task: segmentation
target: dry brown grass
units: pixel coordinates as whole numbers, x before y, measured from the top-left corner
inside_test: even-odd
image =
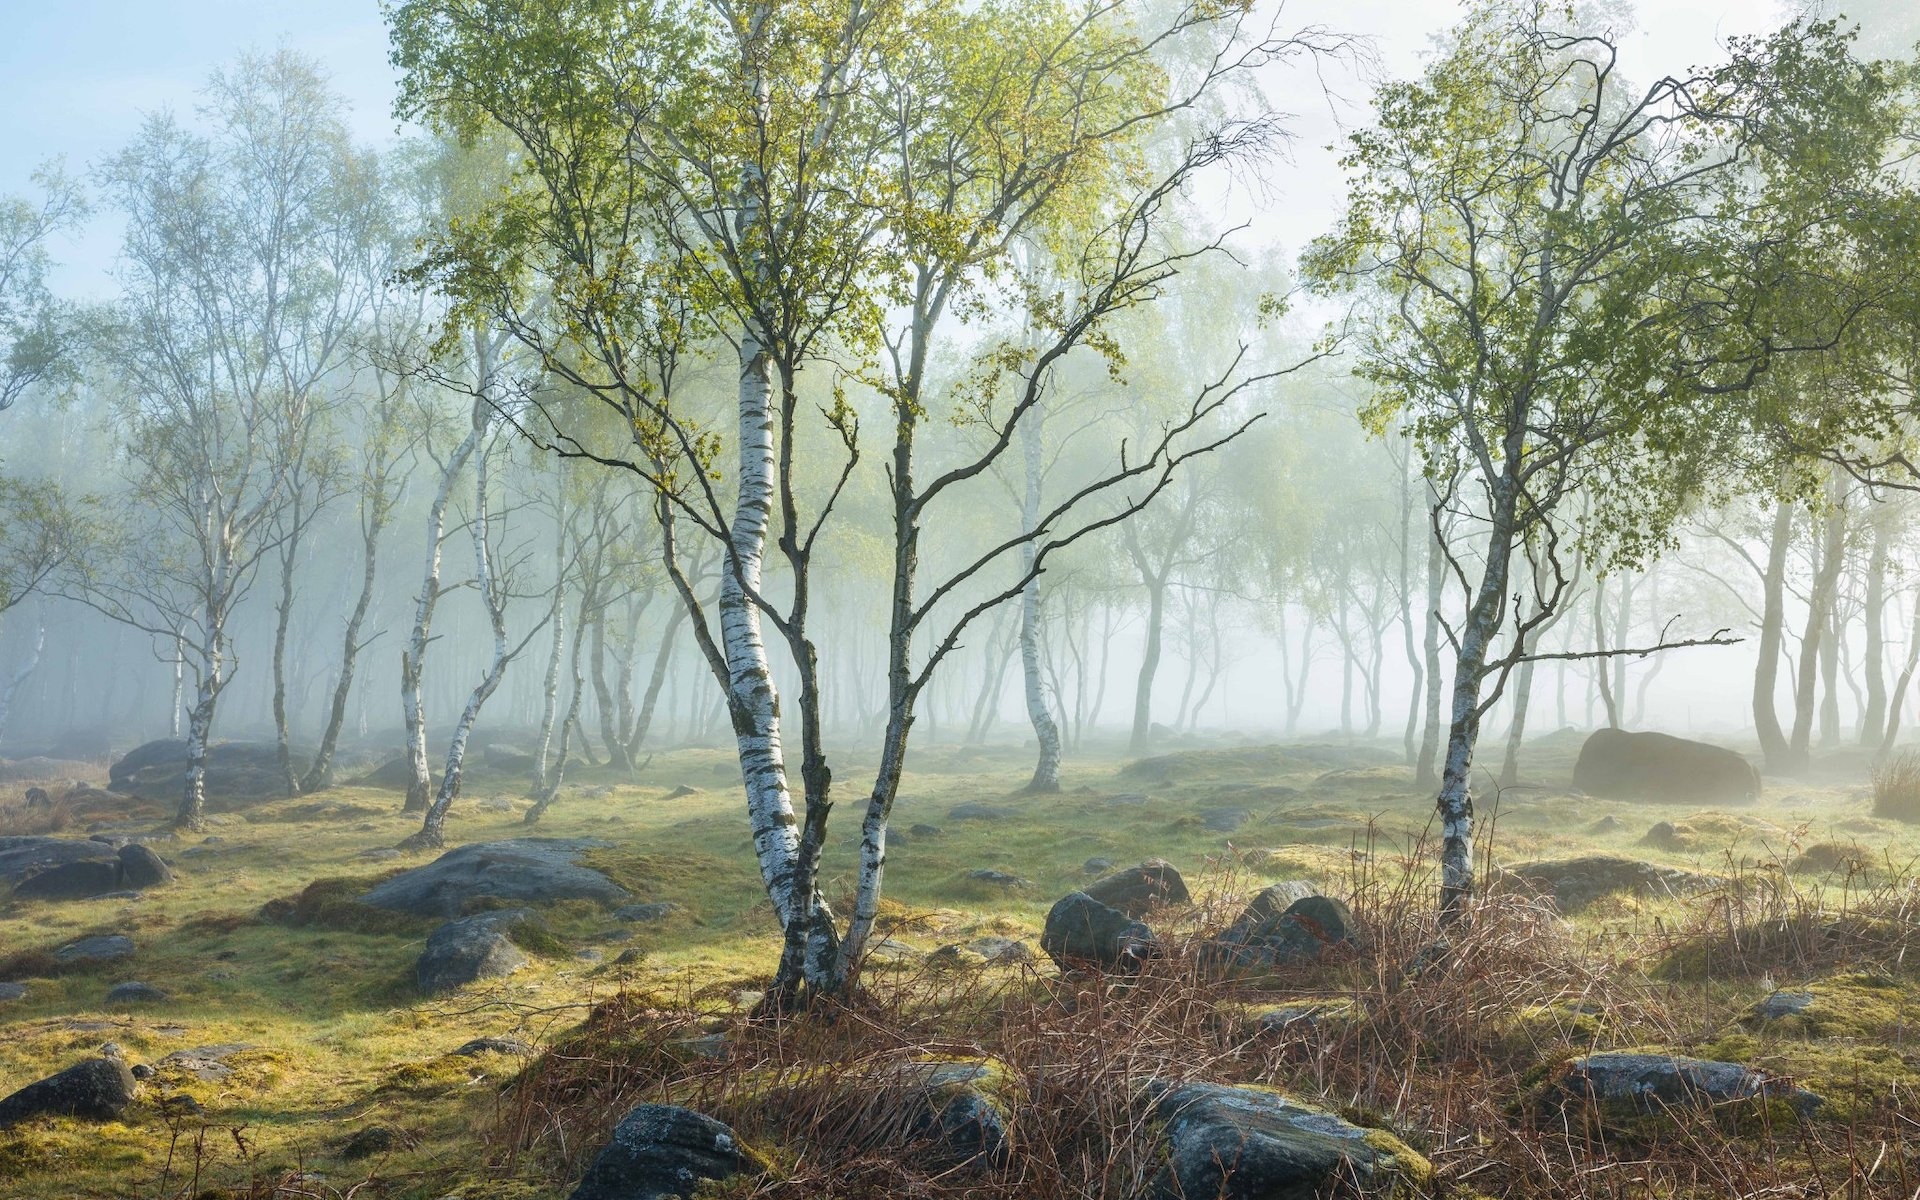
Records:
[[[1759,1134],[1707,1113],[1636,1127],[1630,1137],[1547,1114],[1527,1099],[1553,1065],[1589,1049],[1679,1043],[1700,1012],[1696,994],[1651,980],[1641,966],[1652,943],[1579,933],[1536,900],[1488,898],[1437,955],[1425,846],[1357,859],[1348,895],[1370,939],[1358,954],[1284,972],[1257,985],[1207,978],[1196,969],[1198,935],[1231,915],[1235,898],[1258,886],[1221,872],[1198,889],[1207,899],[1189,915],[1163,923],[1174,950],[1135,978],[1054,977],[1043,968],[957,977],[931,969],[872,980],[857,1004],[775,1024],[708,1016],[696,996],[617,996],[533,1065],[503,1095],[488,1145],[498,1170],[533,1170],[558,1184],[578,1176],[621,1114],[642,1101],[682,1103],[717,1115],[774,1158],[777,1170],[724,1194],[795,1200],[812,1196],[1064,1200],[1137,1198],[1161,1163],[1158,1139],[1134,1099],[1144,1079],[1210,1079],[1276,1086],[1362,1123],[1387,1127],[1434,1161],[1442,1194],[1529,1197],[1911,1197],[1920,1181],[1920,1125],[1896,1106],[1852,1125],[1786,1119]],[[1733,969],[1820,967],[1901,955],[1915,923],[1887,886],[1851,897],[1857,912],[1891,920],[1906,931],[1818,933],[1817,900],[1791,900],[1791,890],[1732,886],[1690,908],[1682,924],[1659,923],[1661,946]],[[926,1058],[991,1060],[1003,1066],[1014,1149],[997,1169],[954,1169],[915,1152],[900,1097],[847,1080],[883,1077],[888,1064]],[[1349,1001],[1355,1016],[1261,1032],[1257,1022],[1230,1018],[1247,1006],[1313,997]],[[723,1059],[690,1054],[686,1041],[720,1029],[729,1038]],[[1723,932],[1770,926],[1793,932],[1762,941]]]
[[[1889,758],[1874,767],[1871,779],[1874,816],[1909,823],[1920,823],[1920,752],[1908,751]]]

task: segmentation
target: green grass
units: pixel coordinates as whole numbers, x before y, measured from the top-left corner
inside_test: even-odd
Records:
[[[226,1079],[210,1083],[163,1070],[123,1125],[35,1124],[0,1134],[0,1172],[9,1198],[175,1195],[199,1158],[205,1187],[245,1189],[298,1172],[317,1172],[335,1194],[377,1175],[387,1197],[556,1195],[539,1174],[483,1170],[474,1129],[491,1120],[514,1059],[445,1057],[457,1045],[488,1034],[550,1044],[618,990],[696,1003],[719,1017],[751,1004],[778,947],[724,751],[661,752],[635,782],[579,776],[605,794],[565,791],[536,833],[607,841],[585,858],[643,901],[673,901],[683,912],[657,925],[623,925],[589,903],[554,906],[528,940],[532,962],[504,980],[432,1001],[417,996],[412,967],[431,925],[357,904],[364,887],[428,856],[373,862],[362,852],[394,845],[414,827],[395,793],[350,787],[224,816],[210,834],[160,846],[179,879],[132,902],[0,903],[0,944],[30,996],[0,1008],[0,1092],[13,1090],[113,1041],[136,1063],[215,1043],[251,1043]],[[1230,918],[1236,898],[1278,879],[1304,879],[1335,894],[1415,853],[1431,809],[1388,747],[1243,745],[1181,752],[1134,765],[1115,759],[1070,762],[1058,796],[1020,794],[1031,765],[1018,748],[922,751],[904,783],[893,826],[939,825],[940,836],[909,836],[890,850],[884,932],[921,952],[989,933],[1037,938],[1048,906],[1087,879],[1085,860],[1167,858],[1186,874],[1206,912]],[[1872,817],[1864,788],[1800,787],[1733,812],[1683,812],[1525,788],[1481,800],[1483,839],[1498,862],[1606,851],[1711,873],[1754,868],[1817,842],[1859,843],[1913,856],[1920,830]],[[1763,986],[1747,981],[1679,984],[1702,1045],[1747,1038],[1740,1046],[1797,1065],[1815,1040],[1724,1031]],[[526,836],[516,782],[474,777],[448,825],[451,844]],[[825,891],[843,910],[853,883],[862,764],[836,763],[844,798],[825,866]],[[1673,903],[1617,899],[1583,914],[1581,929],[1626,947],[1680,917]],[[131,961],[54,974],[43,952],[97,931],[130,933],[140,948]],[[1513,1034],[1575,1044],[1600,1024],[1576,1012],[1541,1009],[1513,1018]],[[355,1131],[378,1122],[407,1134],[394,1151],[349,1163],[339,1153]],[[135,978],[166,990],[169,1000],[107,1012],[106,988]],[[1542,779],[1566,780],[1575,746],[1552,745],[1534,766]],[[1012,809],[1004,821],[950,820],[948,810],[967,801]],[[1639,844],[1648,826],[1671,819],[1687,833],[1669,849]],[[982,866],[1019,875],[1031,885],[1007,890],[965,878]],[[1207,828],[1204,809],[1244,808],[1247,820],[1231,833]],[[1878,1073],[1891,1068],[1872,1046],[1845,1060]],[[511,796],[513,812],[480,812],[475,800]],[[630,946],[646,951],[639,962],[616,966],[612,960]],[[1600,836],[1588,828],[1610,814],[1621,828]],[[178,1096],[203,1110],[182,1119]],[[683,782],[701,791],[665,801]]]

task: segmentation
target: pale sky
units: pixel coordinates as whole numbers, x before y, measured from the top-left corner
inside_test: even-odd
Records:
[[[0,195],[23,192],[36,165],[63,154],[71,170],[82,171],[129,140],[145,113],[168,108],[189,117],[208,74],[247,49],[270,50],[282,43],[320,60],[352,105],[356,137],[375,146],[394,139],[392,74],[386,59],[385,29],[376,0],[0,0]],[[1342,137],[1342,125],[1364,124],[1367,86],[1351,75],[1328,78],[1339,99],[1330,102],[1310,75],[1275,80],[1274,100],[1298,116],[1296,154],[1268,186],[1278,199],[1261,202],[1262,241],[1294,248],[1329,224],[1338,202],[1340,181],[1328,144]],[[1716,57],[1724,38],[1768,27],[1779,15],[1774,0],[1670,0],[1641,4],[1628,72],[1640,80]],[[1374,38],[1383,67],[1397,75],[1414,72],[1431,36],[1453,22],[1460,7],[1451,0],[1287,0],[1286,17],[1291,24],[1315,23]],[[68,295],[108,294],[118,226],[104,215],[53,250],[63,264],[55,283]]]

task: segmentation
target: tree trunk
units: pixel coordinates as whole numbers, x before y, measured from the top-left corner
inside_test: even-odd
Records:
[[[343,639],[340,672],[334,688],[327,721],[313,760],[301,782],[302,790],[311,792],[331,786],[334,776],[334,759],[344,723],[357,665],[358,654],[362,648],[360,633],[371,606],[375,588],[379,539],[386,523],[389,507],[383,498],[376,497],[362,522],[362,579],[355,605],[350,614]]]
[[[508,646],[503,586],[495,576],[488,540],[490,530],[489,453],[483,446],[476,456],[475,510],[469,522],[475,558],[475,586],[487,609],[493,642],[493,653],[487,672],[470,694],[450,740],[439,789],[424,818],[421,829],[402,844],[409,849],[437,848],[444,845],[444,821],[461,788],[464,755],[470,734],[484,705],[496,690],[513,655]]]
[[[1873,540],[1867,564],[1862,616],[1865,627],[1864,664],[1866,699],[1861,718],[1859,742],[1862,747],[1876,747],[1881,742],[1887,720],[1885,609],[1886,591],[1885,582],[1889,553],[1888,522],[1884,509],[1873,523]]]
[[[37,626],[31,649],[24,664],[10,676],[0,681],[0,739],[3,739],[8,725],[13,700],[19,689],[36,670],[44,650],[45,638],[45,625],[43,619]]]
[[[275,636],[272,653],[272,710],[275,724],[277,765],[287,796],[299,795],[299,782],[292,760],[290,731],[286,690],[286,650],[294,598],[294,574],[297,563],[299,544],[304,527],[304,497],[297,487],[289,503],[290,521],[280,548],[281,588],[276,608]]]
[[[1149,575],[1146,579],[1148,595],[1148,607],[1144,656],[1137,677],[1132,726],[1129,743],[1129,752],[1135,755],[1145,753],[1150,743],[1152,690],[1161,655],[1166,582],[1163,576]]]
[[[1816,572],[1809,598],[1809,612],[1802,639],[1795,691],[1796,704],[1795,721],[1789,745],[1790,760],[1797,769],[1808,765],[1816,715],[1821,649],[1833,612],[1845,548],[1847,482],[1836,473],[1829,477],[1828,496],[1831,508],[1825,522]]]
[[[1444,591],[1446,565],[1437,534],[1430,525],[1426,578],[1426,610],[1423,642],[1424,672],[1424,723],[1416,771],[1416,787],[1423,789],[1436,788],[1442,783],[1438,765],[1443,691],[1441,645],[1442,638],[1441,607]]]
[[[1026,790],[1039,793],[1058,793],[1062,753],[1059,728],[1052,714],[1046,685],[1041,675],[1040,628],[1040,578],[1034,573],[1021,593],[1019,643],[1026,706],[1037,744],[1036,767]],[[1022,531],[1031,538],[1039,523],[1043,476],[1043,411],[1036,406],[1021,425],[1025,483],[1022,514]],[[1022,573],[1032,573],[1037,549],[1031,539],[1021,546]]]
[[[1519,781],[1519,764],[1525,733],[1536,662],[1526,660],[1517,669],[1512,702],[1512,712],[1498,785],[1503,788],[1514,787]]]
[[[1473,804],[1469,779],[1481,724],[1480,695],[1489,649],[1501,622],[1516,526],[1515,511],[1519,488],[1513,480],[1504,477],[1493,485],[1494,499],[1489,516],[1490,527],[1482,578],[1461,634],[1455,659],[1447,751],[1436,808],[1442,825],[1440,919],[1443,928],[1461,919],[1474,890],[1473,837]],[[1517,454],[1509,454],[1506,471],[1518,471]]]
[[[1788,770],[1791,766],[1791,750],[1777,713],[1776,700],[1779,667],[1784,641],[1786,567],[1792,540],[1793,508],[1788,500],[1777,501],[1768,548],[1768,559],[1763,581],[1763,607],[1752,701],[1753,717],[1766,768],[1770,773]]]
[[[1906,699],[1916,668],[1920,663],[1920,589],[1916,589],[1912,622],[1909,633],[1906,659],[1887,709],[1884,730],[1879,745],[1877,759],[1882,762],[1891,755],[1895,747]]]
[[[174,640],[173,679],[169,725],[170,737],[177,738],[181,737],[184,698],[185,648],[184,638],[176,632]]]
[[[428,512],[425,565],[422,586],[415,602],[415,614],[407,645],[402,649],[401,688],[406,741],[411,771],[403,812],[426,812],[432,790],[429,771],[424,710],[423,681],[424,656],[429,644],[432,619],[440,594],[440,573],[446,514],[456,477],[478,445],[486,419],[484,401],[476,400],[471,414],[469,431],[443,466],[439,485]]]

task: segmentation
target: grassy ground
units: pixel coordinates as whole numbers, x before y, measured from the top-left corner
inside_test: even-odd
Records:
[[[662,752],[630,783],[579,775],[536,832],[606,841],[589,859],[644,901],[673,901],[682,911],[659,925],[626,926],[589,905],[560,905],[530,966],[502,981],[429,1002],[414,992],[411,968],[430,926],[374,917],[339,899],[424,858],[368,858],[412,829],[393,792],[348,787],[223,815],[211,833],[158,846],[179,878],[132,901],[0,902],[0,978],[28,983],[28,997],[0,1006],[0,1094],[116,1042],[131,1061],[161,1065],[125,1124],[41,1122],[0,1134],[0,1193],[10,1197],[234,1195],[533,1196],[561,1195],[582,1148],[525,1157],[499,1133],[504,1122],[526,1127],[525,1099],[500,1088],[527,1064],[515,1055],[447,1056],[468,1039],[500,1034],[540,1047],[562,1039],[598,1004],[626,992],[625,1006],[702,1014],[718,1029],[752,1006],[775,949],[773,923],[756,878],[732,758],[715,750]],[[887,925],[908,975],[920,954],[988,932],[1037,939],[1048,906],[1087,877],[1086,860],[1168,858],[1208,893],[1195,922],[1231,915],[1236,898],[1278,879],[1303,879],[1336,896],[1422,896],[1429,803],[1388,748],[1331,744],[1204,746],[1142,761],[1073,762],[1060,796],[1020,796],[1029,764],[1017,748],[924,751],[907,779],[893,825],[908,834],[889,856]],[[1920,849],[1915,827],[1874,820],[1865,780],[1771,784],[1759,804],[1711,811],[1576,798],[1564,790],[1577,740],[1555,734],[1534,750],[1535,785],[1482,799],[1483,850],[1500,863],[1604,851],[1694,870],[1772,881],[1769,898],[1733,888],[1716,907],[1623,899],[1602,903],[1553,935],[1633,989],[1605,1032],[1558,1012],[1567,980],[1485,1017],[1525,1033],[1530,1020],[1601,1043],[1632,1044],[1660,1032],[1663,1044],[1771,1061],[1801,1075],[1853,1073],[1863,1122],[1885,1092],[1915,1085],[1914,990],[1870,976],[1832,995],[1835,1012],[1878,1014],[1847,1033],[1840,1060],[1739,1029],[1737,1016],[1765,991],[1850,967],[1848,947],[1760,945],[1768,921],[1790,941],[1795,912],[1820,943],[1820,914],[1846,909],[1852,892],[1888,884]],[[1257,1069],[1293,1089],[1409,1123],[1437,1122],[1340,1072],[1278,1056]],[[525,836],[517,784],[475,775],[449,826],[453,844]],[[139,946],[133,959],[60,974],[44,952],[90,933],[128,933]],[[827,869],[830,896],[850,887],[859,764],[839,765],[848,800]],[[171,1052],[236,1043],[225,1078],[203,1079],[161,1061]],[[1833,850],[1827,874],[1777,872],[1815,845],[1863,846],[1874,861],[1864,874]],[[110,1012],[106,989],[128,979],[161,987],[170,999]],[[343,1156],[355,1133],[378,1123],[399,1139],[369,1158]],[[1005,871],[1023,882],[1006,887],[967,878],[976,867]],[[993,819],[953,819],[964,802],[1001,809]],[[1658,847],[1641,840],[1661,820],[1677,827]],[[1473,1179],[1472,1186],[1524,1174],[1512,1166]],[[1350,979],[1315,984],[1322,993],[1363,986]],[[1683,950],[1715,947],[1690,970]]]

